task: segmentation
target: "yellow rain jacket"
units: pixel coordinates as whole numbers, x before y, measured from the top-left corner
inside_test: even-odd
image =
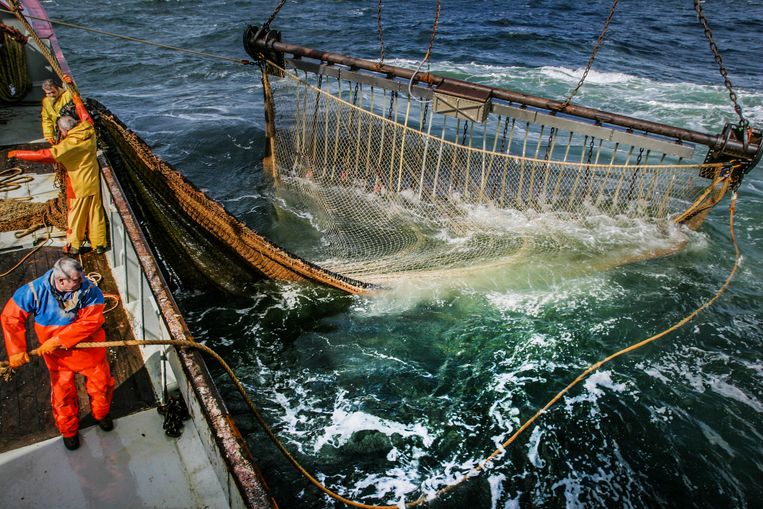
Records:
[[[96,154],[97,150],[95,128],[87,121],[82,121],[69,131],[66,137],[60,142],[49,149],[50,153],[57,162],[62,164],[66,168],[73,192],[76,198],[81,198],[98,194],[100,190],[99,183],[99,167]]]
[[[60,116],[60,111],[68,102],[72,101],[72,94],[69,90],[65,90],[55,98],[49,97],[43,97],[41,114],[43,138],[56,140],[56,123]]]

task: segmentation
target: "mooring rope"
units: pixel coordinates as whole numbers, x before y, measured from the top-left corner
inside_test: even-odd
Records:
[[[732,194],[729,210],[729,227],[731,241],[735,251],[735,259],[732,269],[722,285],[713,296],[672,326],[648,338],[620,350],[589,366],[519,427],[513,434],[494,451],[479,462],[479,464],[455,482],[440,489],[431,496],[422,495],[416,500],[404,503],[404,507],[415,507],[434,500],[453,490],[469,479],[474,478],[499,456],[545,413],[574,387],[603,365],[625,354],[641,348],[663,337],[685,325],[702,312],[714,304],[728,288],[733,278],[741,265],[741,252],[737,242],[734,230],[734,219],[737,195],[736,190]],[[260,426],[274,444],[295,469],[313,485],[328,496],[349,506],[365,509],[399,509],[400,504],[388,505],[379,505],[367,504],[348,499],[326,487],[312,475],[295,459],[270,428],[247,393],[245,388],[232,369],[219,354],[209,347],[198,342],[185,340],[126,340],[124,341],[86,342],[77,344],[74,348],[96,348],[159,345],[164,345],[191,348],[205,352],[215,359],[225,371]],[[0,375],[7,381],[13,372],[4,360],[0,365]],[[31,354],[36,356],[36,350],[31,350]]]

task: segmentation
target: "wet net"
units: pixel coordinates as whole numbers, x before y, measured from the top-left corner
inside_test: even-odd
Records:
[[[696,154],[694,147],[661,137],[643,135],[451,89],[418,87],[386,78],[372,77],[347,69],[294,59],[287,61],[287,70],[270,64],[263,76],[270,151],[265,163],[277,179],[279,194],[289,206],[306,212],[321,238],[307,258],[333,271],[367,281],[380,281],[401,275],[473,267],[518,255],[528,241],[507,225],[540,216],[578,223],[595,214],[666,223],[679,222],[696,229],[709,209],[722,198],[727,186],[721,164],[703,164],[704,154]]]
[[[323,269],[281,248],[248,227],[225,210],[220,204],[190,183],[181,173],[155,155],[144,141],[129,129],[112,113],[97,101],[87,100],[95,118],[99,139],[112,166],[108,172],[114,171],[120,184],[127,193],[129,203],[140,218],[152,245],[160,252],[159,259],[170,258],[183,262],[173,266],[172,271],[176,276],[183,270],[183,279],[200,279],[229,293],[250,294],[250,284],[263,277],[285,281],[313,281],[351,293],[361,293],[370,289],[370,285]]]

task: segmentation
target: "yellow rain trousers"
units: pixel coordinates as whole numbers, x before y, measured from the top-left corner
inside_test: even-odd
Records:
[[[106,237],[106,222],[101,200],[100,181],[100,173],[96,153],[97,147],[94,127],[87,121],[82,121],[68,132],[67,136],[59,143],[49,149],[54,160],[63,165],[67,172],[67,194],[68,218],[67,241],[71,247],[79,249],[87,233],[92,246],[107,246]]]

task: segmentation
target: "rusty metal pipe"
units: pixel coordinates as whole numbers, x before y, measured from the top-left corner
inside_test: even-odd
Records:
[[[725,154],[753,161],[760,149],[760,144],[750,143],[746,146],[741,142],[734,140],[725,141],[724,136],[704,133],[608,112],[592,108],[570,104],[564,107],[564,102],[440,76],[430,73],[418,73],[414,80],[436,86],[446,83],[452,84],[483,94],[487,92],[493,97],[504,100],[593,120],[599,123],[609,124],[704,145],[713,150],[721,150]],[[258,49],[287,53],[299,58],[303,57],[310,58],[333,64],[338,64],[362,69],[405,79],[411,79],[415,71],[359,58],[352,57],[279,41],[275,39],[264,37],[254,40],[253,32],[248,32],[253,35],[245,38],[246,49],[254,57]]]

